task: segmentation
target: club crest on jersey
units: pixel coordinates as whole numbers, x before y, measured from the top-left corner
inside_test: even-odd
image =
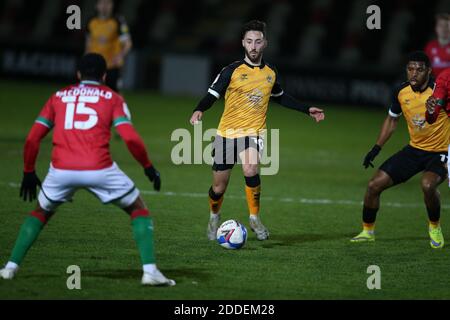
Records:
[[[267,78],[267,82],[270,84],[274,83],[273,82],[273,78],[270,74]]]
[[[422,130],[425,126],[426,122],[426,120],[422,115],[418,114],[416,114],[412,119],[412,121],[414,125],[415,130],[418,131]]]
[[[249,80],[248,79],[248,74],[242,74],[241,77],[241,81]]]

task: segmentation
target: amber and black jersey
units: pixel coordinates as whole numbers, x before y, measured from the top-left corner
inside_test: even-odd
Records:
[[[394,90],[392,99],[392,103],[389,109],[389,116],[397,118],[403,114],[407,122],[410,138],[410,145],[415,148],[431,152],[440,152],[448,150],[450,128],[448,118],[444,112],[440,113],[435,123],[428,124],[425,117],[426,107],[426,102],[429,96],[432,95],[434,87],[434,81],[430,80],[427,87],[422,91],[414,91],[407,81]]]
[[[226,138],[238,138],[246,136],[259,136],[263,135],[266,127],[266,117],[269,101],[272,100],[284,107],[309,114],[310,106],[299,103],[295,98],[284,92],[279,82],[276,69],[263,61],[257,66],[250,65],[244,59],[233,63],[222,69],[222,70],[208,90],[208,94],[201,100],[194,111],[206,112],[214,103],[218,99],[223,95],[225,99],[225,108],[219,126],[217,134]]]
[[[122,42],[130,38],[129,29],[127,24],[124,18],[116,16],[111,18],[103,19],[96,17],[90,19],[87,25],[87,31],[88,41],[86,51],[89,52],[101,54],[107,62],[108,70],[112,67],[112,63],[115,56],[121,52],[122,48]],[[118,66],[113,67],[121,67],[124,62],[120,61]]]

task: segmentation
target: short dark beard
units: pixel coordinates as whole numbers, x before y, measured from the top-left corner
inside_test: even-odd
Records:
[[[246,50],[245,49],[245,54],[248,59],[253,63],[255,64],[260,63],[262,59],[261,60],[262,56],[262,53],[261,53],[254,59],[251,58],[250,53]]]
[[[423,92],[427,87],[429,82],[430,76],[426,76],[423,83],[419,84],[418,84],[415,86],[411,86],[413,90],[413,91],[418,92]]]

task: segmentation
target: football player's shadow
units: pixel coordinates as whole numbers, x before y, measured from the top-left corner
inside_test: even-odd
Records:
[[[103,278],[117,280],[130,280],[134,281],[141,278],[142,274],[142,270],[136,269],[94,269],[89,270],[82,270],[81,274],[82,277]],[[170,278],[176,278],[178,283],[183,282],[182,278],[193,279],[197,281],[207,281],[212,277],[208,269],[192,268],[184,268],[160,269],[164,274]],[[61,274],[40,273],[38,274],[33,274],[21,275],[21,278],[27,279],[47,277],[48,278],[60,278]]]
[[[90,269],[92,270],[83,270],[82,272],[82,276],[85,277],[97,277],[111,279],[136,279],[141,277],[142,275],[142,271],[138,269],[103,269],[105,270],[99,269],[94,270]]]
[[[297,234],[288,234],[274,235],[270,237],[269,242],[263,244],[263,248],[272,248],[278,246],[292,246],[304,243],[309,243],[314,242],[336,240],[341,240],[350,239],[352,235],[350,234],[311,234],[299,233]]]
[[[142,271],[138,269],[119,269],[115,270],[110,269],[106,270],[91,270],[83,271],[82,274],[83,276],[92,277],[97,277],[111,279],[128,279],[132,280],[139,279],[142,275]],[[165,268],[161,270],[164,274],[170,278],[183,278],[183,277],[191,279],[206,280],[210,279],[210,272],[206,269],[194,268],[177,268],[169,269]]]

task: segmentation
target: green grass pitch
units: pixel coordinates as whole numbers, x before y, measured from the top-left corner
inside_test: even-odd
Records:
[[[153,214],[155,222],[155,240],[158,264],[162,271],[177,281],[177,286],[170,288],[140,287],[141,268],[128,217],[114,206],[102,206],[89,192],[81,191],[74,197],[74,202],[61,207],[30,251],[15,281],[0,281],[0,299],[316,299],[450,299],[450,254],[449,245],[440,251],[432,250],[429,245],[426,214],[419,185],[419,176],[384,193],[377,223],[377,241],[372,244],[350,244],[349,239],[361,230],[361,203],[367,183],[375,169],[364,170],[361,160],[374,143],[387,111],[381,110],[325,105],[326,121],[319,124],[294,111],[272,105],[268,114],[268,128],[280,128],[280,170],[276,176],[262,176],[262,219],[271,232],[271,239],[260,243],[250,231],[246,246],[239,251],[224,250],[217,243],[207,241],[205,232],[208,218],[207,192],[211,182],[211,168],[207,165],[173,165],[170,156],[175,143],[170,141],[171,132],[177,128],[193,129],[187,122],[198,99],[166,96],[148,92],[124,93],[133,115],[135,126],[146,142],[152,159],[162,175],[162,192],[157,194],[122,142],[113,139],[111,146],[114,159],[143,192],[143,196]],[[0,102],[3,112],[0,139],[0,222],[0,264],[6,263],[21,223],[35,205],[22,202],[18,195],[22,172],[22,151],[24,139],[44,102],[58,86],[4,81],[0,83]],[[244,180],[240,166],[235,168],[224,202],[222,217],[241,220],[248,228],[247,207],[244,197]],[[376,160],[376,166],[407,143],[408,137],[403,119],[396,132]],[[450,240],[449,191],[445,182],[441,187],[443,232]],[[51,140],[49,136],[42,142],[37,171],[42,180],[45,176],[50,160]],[[81,290],[67,290],[67,270],[71,264],[81,267]],[[369,265],[378,265],[381,270],[381,290],[369,290],[366,285]],[[205,114],[204,128],[216,128],[223,106],[221,101]]]

